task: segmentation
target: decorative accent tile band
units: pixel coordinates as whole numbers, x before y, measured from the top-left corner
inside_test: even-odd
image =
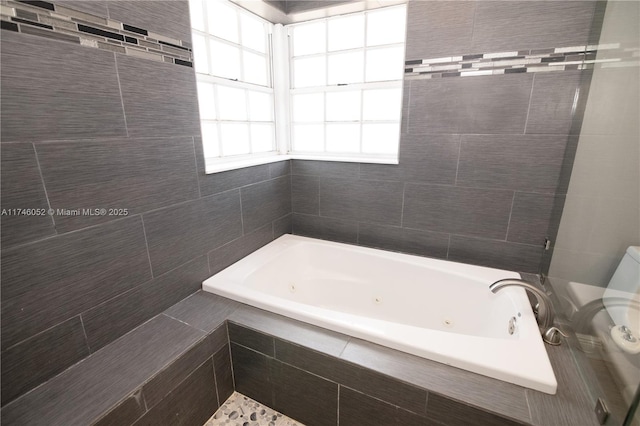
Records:
[[[556,48],[474,54],[458,56],[424,59],[410,60],[405,61],[405,79],[424,79],[444,77],[459,77],[521,73],[592,69],[596,67],[610,68],[619,67],[640,66],[640,49],[636,46],[626,48],[619,43],[609,44],[563,47]],[[598,51],[608,51],[605,59],[595,59]]]
[[[17,0],[15,1],[4,1],[0,8],[0,25],[1,29],[63,41],[137,57],[189,67],[193,66],[192,46],[189,42],[166,37],[147,30],[109,19],[74,10],[64,6],[43,1]]]

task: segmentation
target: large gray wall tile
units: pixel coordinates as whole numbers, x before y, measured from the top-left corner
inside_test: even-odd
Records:
[[[597,2],[587,1],[557,2],[533,1],[481,1],[477,3],[473,32],[473,50],[478,53],[511,50],[531,49],[583,45],[587,44],[594,8]]]
[[[531,100],[527,122],[526,133],[531,134],[569,134],[574,118],[574,103],[577,91],[580,87],[581,71],[565,71],[563,72],[542,73],[535,75]],[[585,96],[584,92],[579,95]]]
[[[395,227],[361,223],[358,226],[358,243],[361,245],[418,255],[442,258],[446,258],[449,239],[448,234]]]
[[[424,413],[426,406],[427,392],[423,389],[398,381],[388,376],[380,374],[371,370],[359,367],[334,357],[310,350],[302,346],[295,345],[276,339],[276,358],[283,362],[338,383],[417,413]]]
[[[75,10],[101,17],[108,18],[107,1],[93,0],[82,1],[76,0],[52,0],[51,2],[56,5],[60,5]]]
[[[460,142],[460,135],[430,134],[403,134],[400,141],[399,165],[361,164],[360,178],[364,179],[385,180],[399,180],[411,182],[419,182],[439,184],[454,184],[455,182]]]
[[[292,223],[292,214],[287,215],[274,221],[273,224],[273,235],[274,239],[275,239],[285,234],[293,234]]]
[[[2,352],[2,405],[49,379],[83,358],[89,354],[89,349],[87,345],[80,317],[75,317]]]
[[[113,53],[69,44],[43,38],[4,31],[2,35],[1,117],[2,121],[2,142],[85,138],[90,137],[127,135]]]
[[[123,335],[145,321],[158,314],[201,288],[202,281],[208,277],[209,273],[206,256],[201,256],[169,272],[120,295],[82,314],[83,323],[86,331],[89,347],[94,352],[119,337]]]
[[[209,266],[210,270],[210,275],[216,274],[254,251],[267,244],[273,240],[273,229],[272,224],[267,224],[260,228],[220,247],[208,253]]]
[[[2,343],[4,347],[10,346],[142,283],[151,278],[142,224],[140,217],[132,217],[11,249],[2,251],[2,320]]]
[[[231,343],[231,355],[236,391],[270,407],[274,407],[273,402],[273,385],[270,379],[270,365],[272,358],[244,347],[235,343]]]
[[[36,148],[52,209],[74,209],[85,208],[128,209],[128,214],[135,214],[199,197],[192,140],[188,137],[176,138],[128,139],[39,144]],[[113,216],[83,216],[55,216],[57,231],[63,232],[111,220]]]
[[[489,188],[513,189],[532,192],[554,193],[556,189],[568,136],[562,135],[463,135],[458,173],[457,184],[463,186]]]
[[[292,175],[292,211],[298,213],[319,215],[319,179],[317,176],[297,175]]]
[[[148,407],[153,407],[162,401],[173,389],[190,375],[194,370],[196,366],[199,366],[208,360],[210,361],[212,356],[212,352],[209,339],[204,338],[190,348],[174,362],[154,377],[142,387],[145,401]]]
[[[473,53],[471,49],[474,16],[476,8],[476,2],[472,1],[440,2],[426,1],[413,1],[408,3],[406,53],[406,60],[416,59],[435,58]]]
[[[549,236],[549,228],[552,217],[552,213],[557,196],[550,194],[543,194],[516,192],[513,205],[507,238],[508,241],[534,245],[544,245],[545,238]]]
[[[233,342],[271,357],[275,357],[275,343],[273,337],[259,332],[232,322],[227,323],[229,335],[229,340]]]
[[[508,75],[484,76],[469,78],[453,78],[418,80],[412,81],[410,92],[408,133],[480,133],[484,134],[509,133],[523,133],[526,121],[533,76],[525,73]]]
[[[429,80],[417,80],[411,81],[409,99],[409,112],[407,128],[408,133],[443,133],[450,134],[460,132],[460,117],[461,113],[459,108],[457,79],[431,79]]]
[[[1,226],[2,248],[6,249],[14,245],[39,239],[56,234],[52,217],[47,213],[48,205],[46,196],[34,150],[33,144],[3,144],[0,148],[1,164],[0,168],[1,178],[1,201],[2,209],[38,209],[46,214],[37,216],[17,215],[2,215]]]
[[[449,248],[448,259],[454,261],[522,272],[538,273],[543,249],[542,245],[536,246],[515,243],[452,235]]]
[[[501,417],[480,409],[463,404],[436,394],[431,393],[427,401],[427,417],[441,423],[453,426],[464,426],[469,424],[469,419],[473,419],[473,423],[489,426],[515,426],[522,425],[522,423]]]
[[[109,18],[151,31],[161,35],[174,38],[185,41],[190,41],[191,37],[189,13],[188,1],[184,0],[180,1],[163,1],[112,1],[108,2]]]
[[[306,215],[294,213],[292,226],[293,234],[347,243],[357,243],[357,222],[331,218],[321,217],[310,215]]]
[[[405,191],[403,226],[411,228],[423,229],[432,231],[485,237],[499,239],[505,239],[513,196],[513,191],[466,188],[430,185],[407,184]]]
[[[275,220],[291,212],[291,178],[287,175],[267,181],[241,188],[243,228],[244,233],[251,232],[262,226]]]
[[[130,425],[146,411],[145,403],[140,389],[139,390],[121,402],[96,422],[93,426],[120,426],[124,424]]]
[[[57,425],[90,424],[104,415],[108,410],[133,392],[153,375],[172,362],[194,344],[203,338],[205,334],[187,325],[163,315],[159,315],[126,335],[50,380],[47,385],[38,388],[2,408],[2,421],[11,424],[53,424]]]
[[[240,201],[239,191],[230,191],[221,194],[210,196],[147,213],[143,215],[146,234],[153,271],[156,276],[174,268],[197,256],[201,255],[234,239],[241,235]]]
[[[269,163],[269,178],[273,178],[291,174],[291,160],[285,160],[287,161],[282,161],[274,163]]]
[[[309,175],[329,177],[357,178],[359,173],[359,163],[320,161],[298,160],[292,160],[292,174]]]
[[[228,399],[235,390],[230,352],[230,346],[228,343],[223,347],[221,348],[213,354],[214,371],[219,403],[222,404]]]
[[[403,197],[403,182],[356,180],[351,180],[335,178],[320,178],[320,215],[330,217],[388,224],[393,225],[400,225],[401,221]]]
[[[271,364],[271,379],[273,383],[273,391],[274,409],[284,414],[307,424],[312,424],[320,426],[333,426],[337,424],[338,389],[338,385],[327,380],[299,369],[274,360]],[[313,392],[308,391],[313,388]]]
[[[339,422],[340,426],[358,426],[368,424],[376,424],[383,418],[385,426],[437,426],[425,418],[404,410],[396,406],[384,402],[359,392],[354,391],[341,385],[340,389]]]
[[[214,294],[202,291],[198,292],[169,308],[164,314],[169,316],[205,332],[210,333],[217,329],[241,304],[234,301]]]
[[[187,135],[191,136],[200,135],[200,128],[195,79],[195,74],[193,68],[179,66],[122,55],[117,55],[117,66],[128,131],[130,136],[140,136],[147,137],[154,136]]]
[[[198,176],[200,184],[200,188],[202,196],[211,195],[217,193],[263,181],[268,180],[270,176],[271,169],[269,164],[255,166],[211,174],[205,174],[205,161],[204,157],[201,137],[194,137]]]

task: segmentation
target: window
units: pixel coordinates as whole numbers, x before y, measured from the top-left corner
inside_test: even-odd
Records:
[[[398,6],[303,23],[290,26],[291,108],[291,153],[299,157],[315,158],[319,156],[344,160],[356,159],[377,162],[396,162],[400,132],[406,10],[406,6]]]
[[[274,98],[271,71],[270,36],[273,25],[253,15],[226,1],[190,0],[193,48],[204,152],[208,168],[210,164],[241,160],[254,156],[277,155],[275,138]]]
[[[297,158],[390,163],[397,163],[401,115],[406,7],[402,5],[285,26],[265,21],[226,0],[190,0],[193,45],[204,153],[208,173],[290,158]]]

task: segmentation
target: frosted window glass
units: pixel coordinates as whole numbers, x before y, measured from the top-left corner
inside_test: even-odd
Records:
[[[207,1],[206,3],[208,15],[208,32],[218,37],[237,43],[239,43],[238,34],[238,23],[237,12],[223,1]]]
[[[194,59],[195,65],[195,69],[196,73],[209,74],[209,68],[207,51],[205,37],[194,33],[192,34],[193,48]]]
[[[218,131],[216,122],[209,122],[203,121],[201,124],[202,131],[203,145],[203,149],[205,158],[217,157],[220,155],[219,150]]]
[[[197,82],[197,88],[198,98],[200,117],[202,119],[216,119],[215,101],[214,88],[213,84],[206,83],[202,82]]]
[[[293,127],[293,147],[294,151],[305,152],[320,152],[324,151],[324,125],[320,124],[319,125],[313,124],[295,124]]]
[[[203,9],[202,0],[189,0],[189,7],[190,13],[191,27],[205,32],[204,17],[204,13]]]
[[[246,103],[245,90],[236,88],[218,85],[217,87],[219,112],[220,119],[225,120],[247,120],[247,107]]]
[[[326,93],[327,105],[326,117],[327,121],[351,121],[360,120],[361,114],[361,91],[346,91],[344,92],[330,92]]]
[[[406,11],[406,7],[383,9],[367,13],[367,46],[386,44],[399,43],[404,43],[405,39]]]
[[[220,123],[223,152],[223,156],[246,154],[250,153],[249,130],[249,125],[244,123]]]
[[[249,120],[254,121],[273,121],[273,109],[274,107],[271,94],[260,92],[248,90],[249,98]]]
[[[314,93],[312,94],[303,94],[293,95],[293,122],[319,122],[324,121],[324,93]]]
[[[399,124],[391,123],[364,123],[362,129],[363,134],[362,141],[362,150],[365,153],[380,154],[396,154],[398,149],[399,135]]]
[[[267,66],[266,57],[246,51],[243,51],[243,56],[244,76],[243,81],[260,85],[267,86]]]
[[[404,68],[404,47],[400,46],[396,47],[367,50],[366,79],[367,82],[374,81],[401,80],[403,76]]]
[[[326,73],[325,56],[320,57],[314,57],[310,58],[294,59],[294,87],[298,88],[303,87],[324,86],[326,83]]]
[[[401,102],[402,88],[394,89],[365,90],[363,96],[363,120],[400,120],[401,110]]]
[[[365,31],[364,30],[364,15],[359,14],[338,18],[333,18],[328,21],[328,50],[332,51],[363,47]]]
[[[331,85],[352,83],[363,82],[364,64],[364,54],[361,50],[357,52],[352,52],[329,55],[328,60],[328,84]]]
[[[325,52],[326,48],[326,26],[324,21],[314,23],[297,25],[293,27],[293,55],[296,56],[312,54]]]
[[[241,44],[249,48],[265,53],[266,51],[266,43],[265,24],[261,21],[245,13],[240,13],[241,35],[242,39]]]
[[[269,124],[251,124],[251,136],[252,152],[269,152],[274,150],[274,132],[273,125]]]
[[[332,152],[343,152],[358,153],[360,150],[360,124],[344,123],[328,123],[326,131],[327,147],[327,151]]]
[[[240,70],[240,52],[238,48],[212,39],[210,39],[211,65],[211,74],[217,76],[230,79],[241,79]]]

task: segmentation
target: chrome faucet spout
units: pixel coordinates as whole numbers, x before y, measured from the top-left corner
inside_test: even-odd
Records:
[[[495,282],[489,286],[491,292],[496,293],[502,289],[507,287],[514,286],[520,287],[534,294],[537,300],[538,305],[537,314],[538,325],[543,336],[553,325],[555,315],[554,315],[552,303],[548,295],[543,291],[537,287],[521,279],[503,279]]]

